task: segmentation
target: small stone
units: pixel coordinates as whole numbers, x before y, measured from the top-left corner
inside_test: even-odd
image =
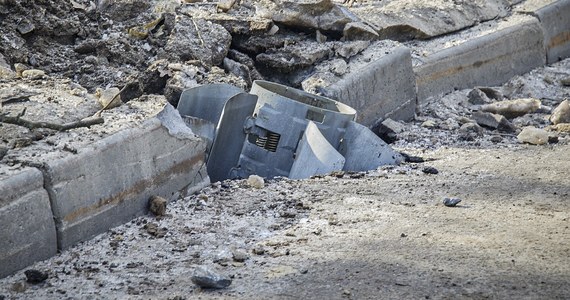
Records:
[[[479,89],[480,88],[476,88],[472,90],[471,90],[468,95],[468,102],[475,105],[487,104],[491,102],[491,101],[484,92]]]
[[[217,6],[218,10],[221,10],[222,12],[226,12],[230,10],[234,5],[236,1],[237,0],[220,0],[219,2],[218,0]]]
[[[167,200],[159,196],[151,196],[149,200],[149,210],[156,216],[164,216],[166,212],[167,202]]]
[[[200,266],[195,269],[194,273],[191,277],[192,282],[202,288],[219,289],[225,288],[231,285],[232,281],[229,277],[223,276],[212,271],[203,266]]]
[[[29,68],[27,65],[20,63],[16,63],[14,64],[14,68],[17,77],[23,77],[23,72],[30,69]]]
[[[424,121],[421,125],[421,127],[430,128],[432,128],[436,127],[436,122],[433,120],[428,120]]]
[[[265,252],[265,250],[263,246],[259,245],[255,247],[252,250],[253,253],[257,255],[263,255]]]
[[[351,22],[346,24],[343,30],[343,36],[344,40],[348,41],[361,40],[369,41],[373,40],[377,40],[379,37],[378,33],[372,27],[365,23],[361,22]]]
[[[447,198],[447,197],[443,199],[443,204],[448,207],[454,207],[463,200],[460,199],[458,198]]]
[[[499,131],[511,132],[516,130],[515,126],[502,115],[498,114],[491,113],[485,112],[473,112],[473,118],[477,124],[491,128],[501,130]]]
[[[564,78],[560,80],[560,84],[563,86],[570,86],[570,77],[565,77],[567,78]]]
[[[111,88],[105,90],[98,88],[95,93],[95,97],[96,96],[98,101],[101,105],[101,107],[108,109],[110,109],[121,105],[122,103],[119,89],[115,87]]]
[[[249,257],[249,256],[246,251],[240,250],[235,250],[232,252],[233,258],[233,260],[237,262],[242,262],[246,261]]]
[[[33,80],[41,79],[45,77],[46,75],[46,73],[44,71],[36,69],[28,69],[30,70],[26,70],[22,71],[22,78]]]
[[[513,118],[525,115],[526,114],[534,112],[539,109],[541,105],[541,101],[537,99],[531,98],[523,98],[525,99],[506,100],[493,103],[481,106],[481,111],[488,112],[505,116],[507,118]]]
[[[424,173],[429,174],[438,174],[439,172],[436,168],[429,166],[427,166],[422,169],[423,174]]]
[[[470,122],[462,125],[459,129],[460,132],[464,134],[473,134],[477,136],[482,136],[484,131],[484,129],[476,123]]]
[[[550,121],[555,125],[561,123],[570,123],[570,101],[568,100],[564,100],[554,109],[550,117]]]
[[[398,138],[397,134],[402,132],[405,130],[404,125],[400,123],[389,118],[388,118],[376,126],[373,130],[377,136],[378,136],[387,143],[390,144],[396,141]]]
[[[257,175],[250,175],[248,179],[247,178],[247,183],[249,186],[254,188],[261,189],[263,188],[265,183],[263,178]]]
[[[498,143],[503,141],[503,138],[501,136],[495,135],[496,136],[492,136],[490,139],[490,141],[494,143]]]
[[[402,238],[404,238],[408,236],[404,233],[403,233],[399,236]]]
[[[19,23],[17,27],[18,32],[23,35],[30,33],[35,30],[35,27],[33,23],[26,19],[25,19],[20,22]]]
[[[27,282],[32,284],[36,284],[40,283],[44,281],[48,278],[48,274],[44,272],[37,270],[33,269],[29,269],[24,272],[26,279]]]
[[[548,133],[544,130],[530,126],[523,128],[523,129],[516,138],[522,143],[527,143],[537,145],[542,145],[548,143],[549,137]]]
[[[476,88],[480,90],[490,99],[496,100],[498,101],[502,101],[504,98],[504,96],[501,91],[498,90],[494,88],[488,87],[478,87]]]
[[[146,224],[145,224],[143,228],[146,229],[147,233],[148,233],[152,236],[159,238],[161,238],[165,236],[168,231],[168,229],[166,228],[159,228],[158,224],[156,223],[150,222]]]

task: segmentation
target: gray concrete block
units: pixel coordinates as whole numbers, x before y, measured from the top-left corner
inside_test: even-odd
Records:
[[[568,57],[570,57],[570,0],[560,0],[537,10],[536,13],[544,30],[545,38],[545,43],[547,59],[547,63],[553,63]]]
[[[11,171],[5,177],[0,175],[0,278],[11,274],[37,261],[49,258],[57,253],[56,231],[47,191],[43,187],[43,176],[39,170],[32,168],[26,168],[19,171]]]
[[[64,249],[141,215],[147,212],[148,198],[154,194],[169,199],[177,194],[172,191],[179,191],[209,179],[204,174],[206,142],[194,136],[190,137],[179,132],[169,131],[156,117],[144,123],[142,127],[122,131],[80,150],[78,154],[45,164],[45,171],[48,182],[46,188],[50,194],[57,228],[59,249]]]
[[[414,117],[416,106],[416,92],[415,79],[411,60],[410,51],[407,47],[399,46],[378,59],[344,77],[340,80],[327,87],[327,95],[356,109],[358,122],[367,126],[372,126],[388,117],[397,120],[409,120]]]
[[[468,40],[461,44],[431,54],[419,65],[415,67],[418,92],[418,102],[421,106],[427,98],[459,89],[471,88],[475,86],[490,86],[502,84],[514,76],[525,73],[537,67],[544,65],[545,61],[544,48],[544,37],[542,29],[537,19],[529,17],[523,21],[487,34]]]

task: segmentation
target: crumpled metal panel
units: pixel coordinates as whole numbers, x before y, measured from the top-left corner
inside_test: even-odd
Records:
[[[229,85],[221,84],[202,86],[185,91],[181,97],[178,109],[194,132],[200,132],[213,141],[207,164],[209,176],[215,181],[231,178],[244,178],[254,174],[265,177],[281,176],[295,178],[304,178],[337,170],[360,171],[374,169],[381,165],[399,163],[399,155],[367,128],[354,122],[356,118],[356,111],[343,103],[278,84],[265,81],[255,81],[249,94]],[[212,124],[215,128],[214,137],[210,137]]]
[[[349,171],[365,171],[373,169],[383,165],[398,164],[403,160],[402,156],[391,148],[387,143],[377,136],[368,128],[355,122],[350,122],[346,128],[346,133],[343,142],[338,151],[347,159],[342,170]]]
[[[306,128],[297,148],[296,156],[289,174],[289,178],[294,179],[301,179],[310,177],[314,175],[325,174],[342,169],[345,163],[345,159],[326,139],[318,128],[313,122],[309,122]]]

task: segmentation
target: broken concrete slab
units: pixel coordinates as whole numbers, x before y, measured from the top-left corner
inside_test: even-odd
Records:
[[[277,1],[274,7],[267,7],[272,10],[272,19],[276,22],[293,28],[308,29],[316,29],[328,31],[342,32],[346,24],[355,21],[360,21],[357,17],[344,7],[336,4],[329,0],[309,0],[301,2],[295,1]]]
[[[23,167],[12,167],[2,164],[0,168],[0,240],[0,277],[4,277],[37,261],[49,258],[57,253],[56,231],[47,191],[43,188],[44,182],[42,173],[35,168]]]
[[[430,97],[459,89],[470,88],[480,85],[493,86],[504,82],[516,75],[524,73],[545,63],[544,47],[543,43],[544,37],[542,29],[537,19],[532,17],[516,15],[504,21],[499,22],[495,28],[473,28],[454,37],[448,37],[424,43],[431,49],[445,49],[432,53],[421,52],[428,47],[415,47],[414,61],[418,91],[418,103],[422,104]]]
[[[470,27],[480,22],[506,16],[511,5],[521,1],[511,1],[495,0],[475,2],[460,1],[459,5],[457,1],[439,1],[407,0],[405,1],[383,1],[369,5],[360,6],[356,4],[351,9],[356,15],[376,28],[380,38],[402,41],[414,39],[425,39],[453,32]]]
[[[553,0],[533,0],[524,2],[513,10],[522,13],[526,13],[534,15],[540,20],[540,23],[544,30],[544,42],[546,50],[547,62],[550,64],[570,56],[570,17],[570,1],[566,0],[555,1]]]

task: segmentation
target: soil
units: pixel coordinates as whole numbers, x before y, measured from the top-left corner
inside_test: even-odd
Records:
[[[0,280],[0,299],[429,299],[570,299],[570,182],[570,133],[555,130],[548,119],[553,109],[570,96],[570,59],[516,77],[501,87],[485,87],[507,99],[534,98],[541,100],[541,109],[510,120],[514,128],[509,131],[472,126],[476,130],[464,130],[478,107],[469,102],[469,90],[458,91],[427,101],[412,122],[401,122],[392,148],[412,156],[407,162],[361,173],[334,173],[306,180],[268,179],[260,189],[241,179],[216,182],[196,194],[168,204],[165,216],[145,215]],[[171,56],[161,48],[177,49],[168,37],[176,32],[173,19],[202,28],[204,24],[187,18],[194,13],[175,10],[180,1],[99,1],[96,9],[93,2],[80,0],[53,4],[49,1],[0,1],[1,33],[12,42],[0,44],[0,65],[15,71],[16,62],[48,73],[34,80],[7,76],[0,80],[1,113],[16,114],[26,107],[26,117],[36,121],[69,122],[92,115],[100,109],[93,94],[100,88],[134,86],[121,106],[101,113],[107,124],[60,133],[42,130],[29,130],[5,124],[0,128],[1,167],[17,170],[21,157],[45,153],[68,152],[129,126],[135,126],[158,111],[168,101],[175,99],[176,91],[202,83],[226,82],[245,88],[253,80],[275,72],[255,60],[257,54],[272,54],[315,37],[302,29],[283,26],[275,37],[245,36],[236,22],[226,33],[216,26],[205,34],[219,42],[231,35],[232,41],[225,50],[186,52],[186,58]],[[190,280],[195,271],[205,268],[232,281],[228,288],[202,289]],[[545,146],[522,144],[516,137],[525,125],[547,129],[551,139]],[[131,39],[127,29],[151,23],[162,15],[158,29],[152,29],[146,39]],[[231,15],[241,20],[264,15],[263,9],[241,0],[241,9]],[[300,60],[289,77],[308,76],[307,61]],[[222,52],[241,64],[238,72],[220,62]],[[372,1],[357,1],[353,9],[366,11],[366,5],[373,7]],[[447,207],[442,203],[445,198],[462,199],[456,207]],[[191,8],[207,11],[216,6],[206,2]],[[133,15],[120,14],[115,2],[126,6]],[[329,41],[329,50],[349,41]],[[320,59],[339,60],[329,54],[309,62],[309,66]],[[211,60],[192,59],[206,54]],[[148,80],[165,75],[167,80]],[[422,50],[433,51],[427,42]],[[497,15],[481,16],[482,21]],[[200,38],[190,42],[200,45]],[[334,33],[324,32],[333,39]]]

